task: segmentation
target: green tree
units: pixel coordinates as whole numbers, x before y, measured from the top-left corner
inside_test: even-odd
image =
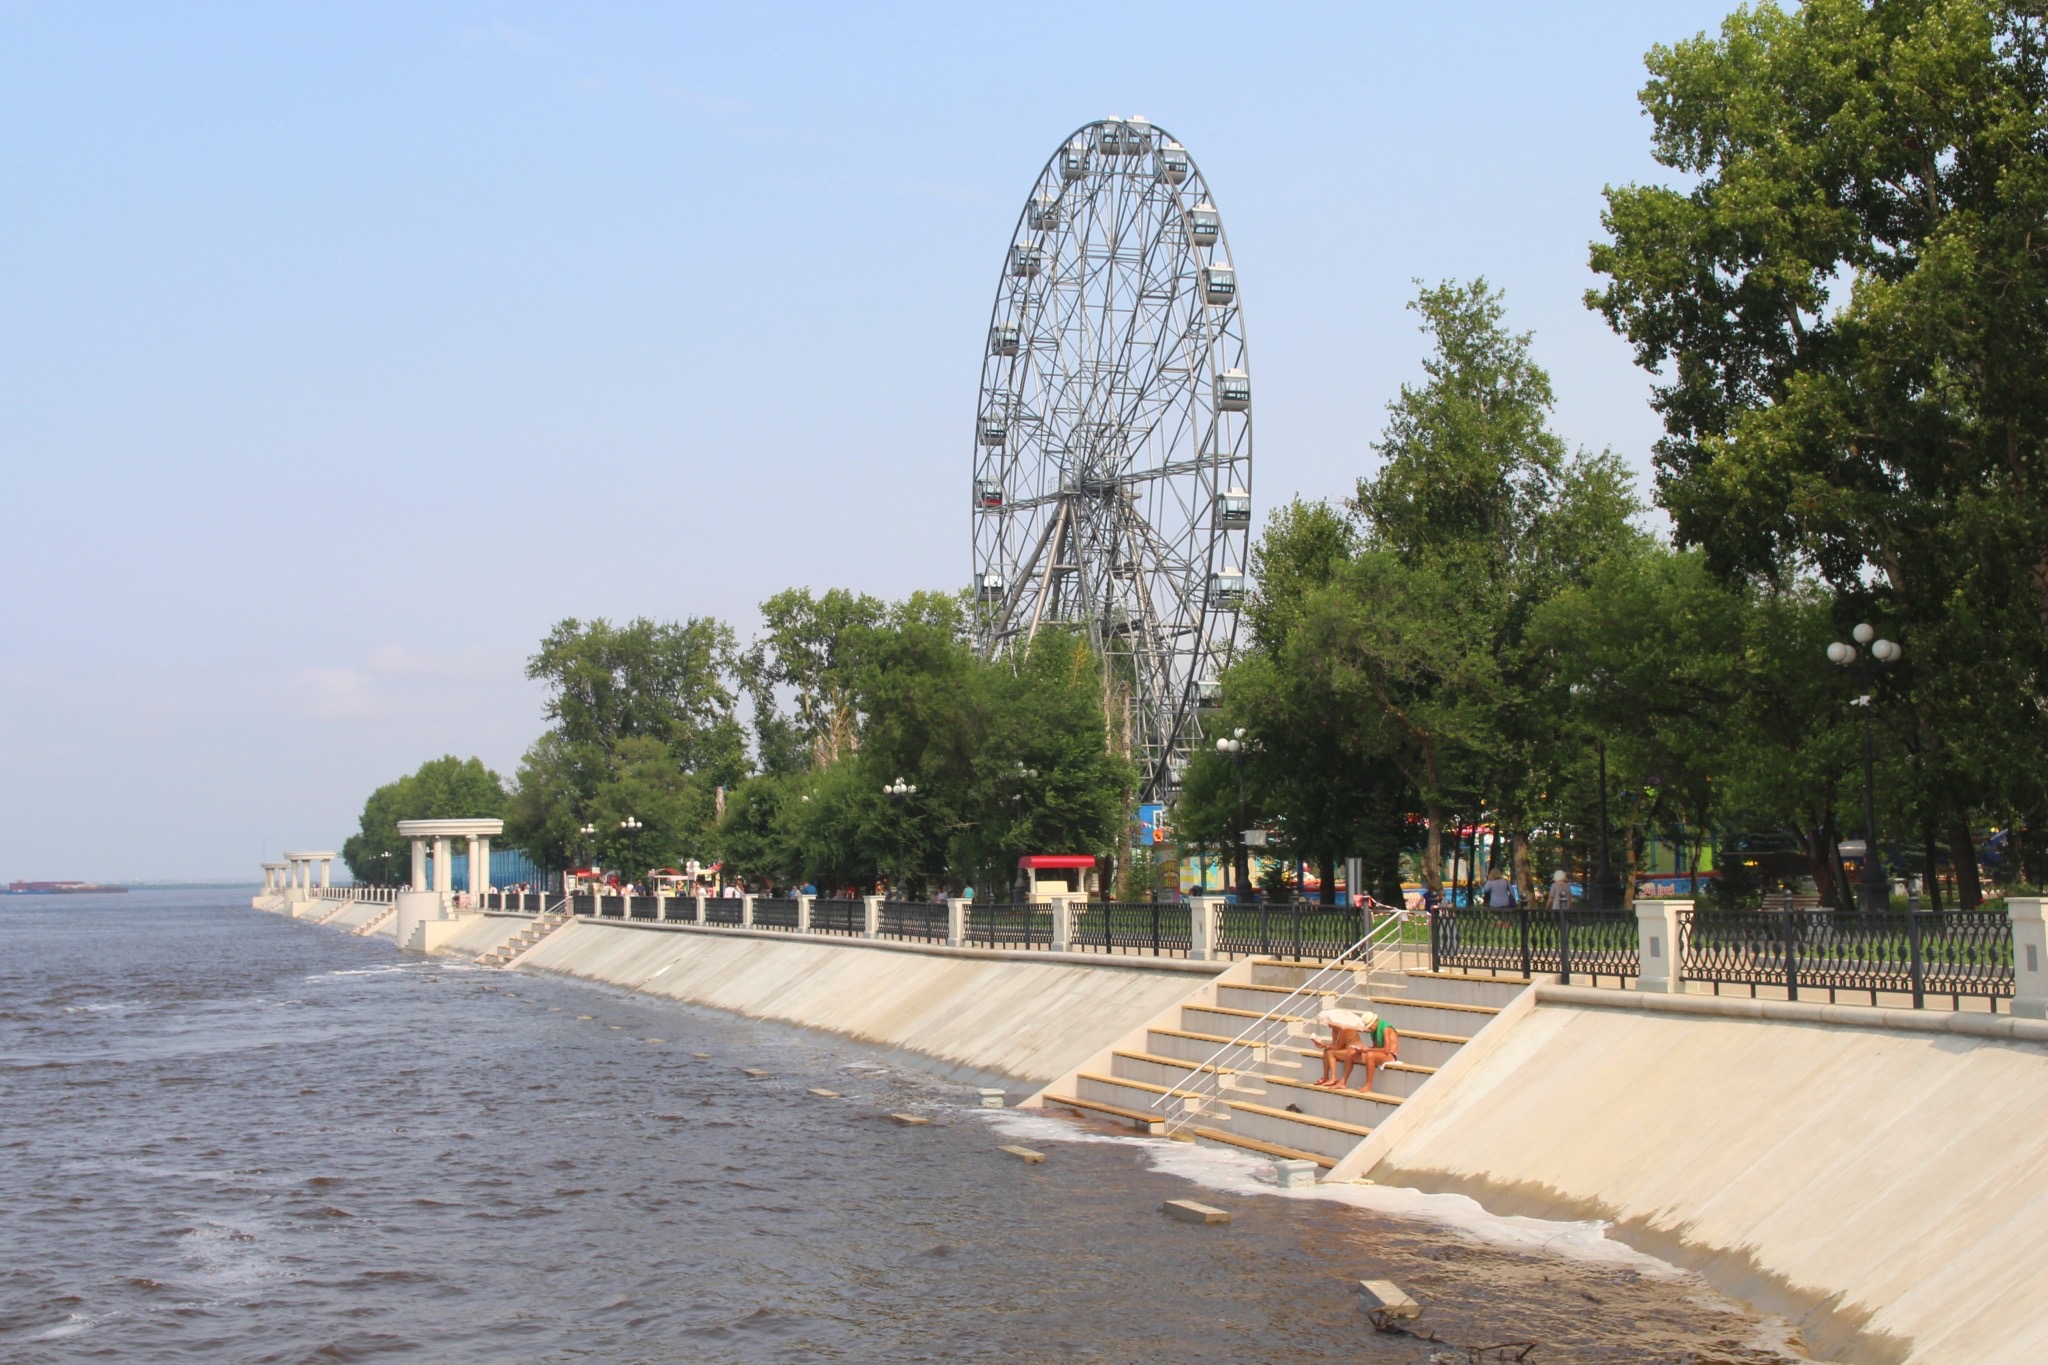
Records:
[[[1907,642],[1907,663],[1879,692],[1886,712],[1903,715],[1922,804],[1947,828],[1960,872],[1973,866],[1971,807],[2040,809],[2048,734],[2039,706],[2048,654],[2048,255],[2048,52],[2039,5],[1959,0],[1813,0],[1790,13],[1768,3],[1735,11],[1715,34],[1652,50],[1642,101],[1653,122],[1653,152],[1683,183],[1611,188],[1591,264],[1609,283],[1587,296],[1651,371],[1666,432],[1656,451],[1658,493],[1683,544],[1702,546],[1718,573],[1786,583],[1810,567],[1838,597],[1837,629],[1867,615]]]
[[[569,619],[556,625],[527,664],[527,677],[547,683],[546,717],[553,723],[525,755],[506,815],[509,837],[545,865],[568,866],[592,857],[637,877],[650,868],[708,855],[713,847],[717,788],[737,782],[747,771],[746,734],[735,714],[735,648],[731,629],[707,617],[663,624],[641,618],[622,626]],[[636,834],[619,829],[628,817],[645,827]],[[597,829],[591,837],[579,832],[586,823]]]
[[[415,772],[376,789],[366,801],[357,832],[346,839],[340,852],[355,880],[367,883],[395,883],[411,876],[410,841],[400,837],[396,827],[399,820],[428,819],[501,818],[505,812],[508,798],[501,779],[477,758],[462,759],[449,755],[423,763]]]
[[[1508,330],[1501,294],[1482,280],[1421,289],[1414,304],[1430,342],[1422,383],[1402,386],[1377,449],[1383,464],[1359,485],[1353,506],[1362,526],[1361,549],[1300,630],[1300,666],[1322,672],[1331,698],[1347,697],[1374,719],[1360,729],[1370,754],[1403,772],[1427,821],[1421,873],[1433,891],[1442,887],[1440,832],[1454,815],[1471,820],[1488,811],[1512,833],[1524,895],[1531,894],[1526,837],[1557,754],[1561,718],[1547,702],[1526,636],[1531,617],[1544,601],[1585,576],[1599,559],[1643,538],[1629,521],[1637,506],[1619,461],[1610,453],[1573,455],[1547,425],[1553,394],[1548,374],[1534,361],[1530,335]]]
[[[762,603],[763,630],[742,656],[740,675],[754,706],[756,741],[763,771],[788,774],[812,766],[823,768],[851,750],[858,741],[856,690],[862,667],[859,649],[882,619],[886,607],[877,599],[835,588],[815,597],[808,589],[790,589]],[[777,691],[788,691],[794,705],[791,714],[784,715],[778,703]]]

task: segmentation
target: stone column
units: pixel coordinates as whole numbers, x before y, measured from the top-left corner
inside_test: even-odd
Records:
[[[632,896],[630,890],[621,887],[621,900],[622,904],[621,915],[622,919],[629,920],[633,919],[632,908]]]
[[[441,897],[444,907],[452,897],[452,840],[445,836],[434,838],[433,849],[433,891]]]
[[[968,914],[971,902],[964,898],[949,898],[947,902],[948,916],[947,945],[957,947],[964,946],[966,942]]]
[[[1223,897],[1199,896],[1189,900],[1190,926],[1190,943],[1189,956],[1191,960],[1214,960],[1216,956],[1216,928],[1223,903]]]
[[[880,918],[880,908],[883,898],[878,895],[862,896],[864,911],[864,925],[863,938],[874,939],[879,936]]]
[[[331,868],[332,858],[323,856],[320,860],[320,888],[324,892],[331,888]]]
[[[2008,897],[2006,903],[2011,925],[2016,993],[2012,1006],[2013,1016],[2034,1019],[2048,1018],[2048,898],[2026,897]]]
[[[1058,952],[1069,951],[1071,932],[1071,914],[1069,897],[1057,895],[1049,899],[1052,922],[1050,950]]]
[[[706,896],[703,891],[699,890],[693,893],[693,922],[701,926],[706,922]]]
[[[1691,900],[1659,900],[1637,899],[1634,906],[1639,936],[1639,967],[1638,990],[1650,993],[1681,993],[1683,989],[1682,964],[1679,957],[1681,938],[1681,915],[1689,914],[1694,906]]]
[[[800,894],[796,897],[798,906],[797,919],[797,930],[801,933],[810,933],[812,925],[812,908],[814,897]]]
[[[424,893],[431,889],[429,884],[426,848],[426,842],[423,836],[412,836],[411,841],[411,876],[409,889],[414,892]]]
[[[751,893],[742,894],[741,901],[742,915],[741,928],[754,928],[755,896]]]
[[[488,841],[484,836],[471,835],[467,840],[468,889],[475,903],[480,906],[482,902],[478,899],[488,888],[489,879],[488,868]]]
[[[658,886],[655,897],[656,913],[655,917],[657,922],[665,922],[668,918],[668,911],[669,897],[665,886]]]

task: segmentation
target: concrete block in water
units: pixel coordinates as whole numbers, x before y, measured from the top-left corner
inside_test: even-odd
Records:
[[[1162,1210],[1177,1220],[1204,1225],[1227,1224],[1233,1216],[1226,1211],[1191,1200],[1168,1200],[1162,1206]]]
[[[820,1088],[811,1088],[808,1093],[821,1098],[841,1098],[841,1092]]]
[[[1316,1182],[1317,1163],[1308,1160],[1287,1158],[1274,1160],[1272,1164],[1278,1189],[1312,1188]]]
[[[1005,1106],[1006,1092],[1000,1089],[982,1088],[978,1090],[980,1108],[1001,1109]]]
[[[1028,1164],[1042,1164],[1045,1160],[1044,1154],[1028,1148],[1016,1145],[1001,1145],[998,1150],[1016,1157]]]
[[[773,1074],[765,1070],[748,1068],[750,1069],[744,1069],[743,1074],[751,1078],[764,1078]]]
[[[1377,1313],[1389,1319],[1412,1319],[1418,1317],[1421,1310],[1420,1305],[1391,1281],[1381,1280],[1359,1281],[1361,1305],[1367,1313]]]
[[[894,1113],[889,1116],[893,1122],[905,1126],[923,1126],[929,1124],[930,1120],[923,1117],[902,1113]]]

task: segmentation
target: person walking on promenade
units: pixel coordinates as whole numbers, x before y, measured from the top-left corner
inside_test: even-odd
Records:
[[[1512,908],[1518,898],[1516,889],[1503,870],[1497,867],[1492,875],[1482,886],[1486,907],[1493,910],[1500,911]]]
[[[1572,902],[1571,888],[1567,873],[1561,868],[1554,872],[1548,898],[1547,907],[1550,911],[1559,912],[1569,910]]]

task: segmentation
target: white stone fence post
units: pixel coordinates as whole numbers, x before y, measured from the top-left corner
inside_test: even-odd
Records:
[[[971,901],[964,898],[949,898],[946,903],[948,912],[947,945],[954,947],[964,946],[966,942],[968,918]]]
[[[1655,900],[1638,898],[1633,906],[1638,925],[1639,989],[1644,992],[1674,994],[1683,992],[1683,964],[1681,960],[1682,931],[1681,918],[1693,912],[1693,900],[1659,899]]]
[[[1220,910],[1225,901],[1220,897],[1198,896],[1190,899],[1188,904],[1190,916],[1190,938],[1189,959],[1194,960],[1214,960],[1216,956],[1216,934]]]
[[[755,924],[755,896],[751,893],[744,893],[741,898],[741,927],[752,929]]]
[[[879,937],[880,923],[880,907],[884,897],[877,895],[870,895],[861,897],[864,908],[864,923],[863,938],[874,939]]]
[[[808,895],[798,894],[797,899],[797,932],[802,933],[810,933],[812,925],[812,909],[814,897]]]
[[[2048,898],[2026,897],[2008,897],[2006,903],[2011,925],[2015,982],[2015,996],[2012,1007],[2013,1015],[2021,1018],[2048,1019]]]
[[[1069,952],[1071,941],[1072,916],[1069,897],[1057,895],[1050,898],[1051,922],[1051,933],[1050,950],[1056,952]]]

